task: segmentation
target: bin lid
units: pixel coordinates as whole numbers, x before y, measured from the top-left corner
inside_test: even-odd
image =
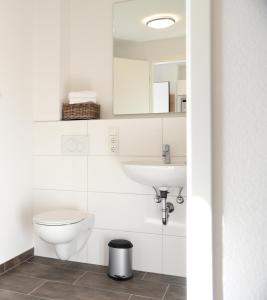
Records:
[[[130,241],[121,239],[114,239],[116,240],[111,240],[108,245],[109,247],[113,248],[122,249],[126,249],[133,248],[133,244]]]

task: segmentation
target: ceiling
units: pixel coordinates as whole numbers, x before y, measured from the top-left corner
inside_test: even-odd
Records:
[[[129,0],[131,1],[122,2],[114,4],[114,10],[113,33],[115,39],[139,42],[172,38],[185,36],[186,20],[186,3],[185,5],[186,0]],[[160,14],[169,15],[174,15],[178,16],[179,20],[176,24],[169,28],[158,30],[147,27],[142,21],[146,17],[154,15],[162,15]]]

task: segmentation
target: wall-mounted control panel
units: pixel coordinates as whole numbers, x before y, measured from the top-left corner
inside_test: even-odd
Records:
[[[117,127],[110,127],[108,130],[108,146],[109,150],[108,152],[115,155],[118,154],[119,154],[119,128]]]

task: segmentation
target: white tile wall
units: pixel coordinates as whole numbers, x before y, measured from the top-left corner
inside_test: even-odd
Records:
[[[33,193],[34,198],[33,209],[34,214],[41,213],[45,211],[53,210],[65,208],[66,209],[74,209],[87,210],[87,192],[64,191],[48,190],[40,190],[36,189]]]
[[[133,161],[139,159],[135,157],[102,156],[88,156],[88,191],[105,192],[122,193],[145,194],[154,194],[153,189],[150,187],[139,184],[133,181],[128,177],[125,174],[121,166],[121,162],[126,161]]]
[[[81,121],[77,122],[75,121],[70,121],[66,122],[38,122],[34,123],[34,155],[61,155],[61,137],[65,135],[87,135],[87,121]]]
[[[90,155],[109,155],[110,153],[108,145],[108,140],[109,130],[115,128],[119,129],[119,149],[120,155],[131,156],[161,156],[161,147],[159,147],[162,143],[162,119],[150,118],[152,119],[136,119],[100,120],[90,121],[88,124],[88,133],[91,142]]]
[[[38,189],[49,189],[62,190],[83,191],[87,190],[87,157],[67,156],[34,156],[34,187]]]
[[[176,197],[170,196],[169,195],[168,200],[174,204],[175,208],[174,212],[171,215],[167,226],[163,226],[163,234],[166,235],[171,235],[181,237],[185,237],[186,235],[186,197],[184,198],[185,200],[184,204],[177,204],[176,199]]]
[[[108,264],[108,249],[107,245],[110,240],[116,238],[123,239],[127,239],[131,241],[134,245],[133,256],[133,268],[137,270],[154,272],[161,273],[162,269],[162,235],[157,235],[131,232],[123,231],[101,230],[95,229],[89,239],[88,246],[88,259],[89,263],[93,263],[97,264],[106,265]],[[90,247],[91,244],[94,247]]]
[[[127,231],[149,233],[162,234],[161,217],[158,205],[153,202],[154,196],[148,195],[135,195],[127,194],[105,193],[88,193],[88,210],[95,214],[95,228],[102,229],[118,230]]]
[[[186,275],[186,241],[185,237],[167,236],[163,236],[163,273],[173,275],[185,277]]]
[[[185,225],[186,205],[178,205],[175,201],[175,197],[170,196],[168,200],[173,202],[175,206],[175,212],[171,215],[169,225],[164,227],[161,222],[161,215],[159,206],[154,202],[154,193],[151,188],[135,183],[126,176],[121,168],[121,161],[134,160],[156,160],[161,161],[161,151],[163,142],[171,145],[172,155],[179,163],[185,161],[185,117],[167,118],[127,119],[63,122],[35,122],[34,148],[34,213],[60,208],[75,208],[89,211],[95,214],[95,225],[86,248],[72,259],[79,261],[101,264],[107,264],[107,242],[114,238],[128,238],[134,243],[134,268],[140,270],[185,276]],[[89,155],[67,155],[62,152],[62,136],[75,136],[87,136],[89,141]],[[115,128],[119,134],[119,152],[115,155],[110,152],[108,138],[110,130]],[[36,254],[54,257],[55,253],[52,248],[35,237]],[[176,191],[171,194],[175,195]]]
[[[186,118],[184,117],[181,117],[177,118],[164,118],[163,121],[163,144],[170,144],[171,146],[171,156],[178,156],[185,157],[186,155]]]

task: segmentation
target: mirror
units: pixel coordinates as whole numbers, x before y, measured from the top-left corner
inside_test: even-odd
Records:
[[[114,115],[157,113],[182,112],[186,112],[186,0],[132,0],[114,4],[113,29],[113,110]]]

